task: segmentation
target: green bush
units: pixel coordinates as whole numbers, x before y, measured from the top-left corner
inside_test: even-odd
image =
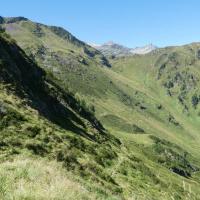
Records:
[[[32,137],[36,137],[40,132],[41,130],[42,129],[36,126],[30,126],[26,128],[26,130],[29,136]]]
[[[98,153],[95,156],[95,158],[96,162],[105,167],[106,166],[110,166],[112,164],[112,160],[117,158],[118,155],[117,155],[115,151],[112,150],[112,148],[108,148],[110,147],[103,145],[105,146],[100,147],[96,153]]]
[[[80,165],[79,164],[79,163],[77,159],[79,157],[80,153],[76,148],[69,149],[65,148],[63,149],[58,151],[57,154],[57,161],[62,162],[63,162],[63,166],[65,167],[69,170],[73,170]]]
[[[48,153],[47,149],[45,148],[45,144],[43,143],[29,143],[25,145],[27,146],[25,147],[29,150],[31,150],[34,154],[38,155],[43,156],[47,153]]]
[[[197,94],[194,94],[192,97],[192,101],[191,99],[193,107],[196,108],[197,104],[198,106],[199,100],[199,96],[198,98]]]
[[[94,114],[95,113],[95,109],[94,105],[91,104],[85,101],[85,100],[82,96],[77,93],[75,95],[75,99],[76,99],[80,106],[79,109],[81,113],[82,109],[82,108],[89,112],[89,113]]]
[[[3,113],[1,113],[0,118],[0,130],[1,130],[8,127],[8,126],[15,125],[15,126],[18,125],[22,122],[26,121],[25,117],[23,115],[16,111],[12,109],[7,109],[6,113],[1,114]]]

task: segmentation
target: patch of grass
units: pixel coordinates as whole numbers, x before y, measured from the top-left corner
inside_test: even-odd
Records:
[[[134,124],[130,124],[125,120],[117,116],[113,115],[109,114],[111,115],[106,115],[101,117],[101,120],[103,124],[108,126],[109,127],[113,127],[115,129],[119,131],[122,131],[130,133],[139,134],[143,134],[145,133],[144,129],[143,129],[138,126]]]
[[[72,175],[63,169],[60,165],[55,162],[38,159],[28,158],[20,156],[14,159],[15,160],[5,162],[0,164],[0,199],[14,199],[18,200],[25,199],[58,199],[62,200],[67,199],[96,199],[95,195],[90,193],[85,187],[75,180],[73,179]]]

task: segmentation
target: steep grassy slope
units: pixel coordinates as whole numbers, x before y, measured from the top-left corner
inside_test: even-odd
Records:
[[[115,60],[113,64],[113,70],[114,70],[122,75],[130,81],[132,81],[132,85],[138,86],[138,90],[146,94],[157,103],[157,118],[161,115],[164,110],[168,111],[172,115],[169,119],[169,122],[173,123],[175,127],[182,129],[180,137],[184,136],[186,138],[190,137],[190,141],[194,140],[198,143],[199,139],[198,133],[199,123],[198,110],[199,66],[199,62],[198,53],[200,46],[199,44],[192,44],[181,47],[175,47],[157,50],[155,52],[145,56],[137,56],[127,59]],[[185,129],[186,134],[183,133]]]
[[[25,199],[71,199],[75,200],[80,199],[95,199],[96,197],[93,193],[88,191],[88,189],[81,185],[79,181],[74,179],[74,177],[70,173],[65,170],[56,162],[38,158],[27,158],[20,156],[15,156],[14,160],[5,162],[0,165],[0,176],[1,174],[0,183],[0,199],[14,199],[18,200]]]
[[[31,74],[25,77],[22,92],[17,96],[11,92],[13,85],[5,90],[6,86],[2,86],[1,96],[5,103],[8,99],[15,99],[9,106],[23,113],[23,117],[29,119],[28,123],[17,115],[13,123],[6,125],[14,132],[21,134],[22,146],[16,147],[9,141],[14,137],[9,133],[2,136],[8,145],[3,146],[4,152],[13,152],[17,149],[21,153],[25,152],[29,154],[29,151],[44,157],[56,158],[64,163],[65,168],[71,171],[95,194],[95,198],[109,199],[157,199],[161,197],[165,199],[199,199],[199,187],[199,147],[198,122],[195,114],[190,116],[183,113],[182,105],[178,101],[177,95],[169,96],[165,86],[165,72],[157,81],[160,66],[169,58],[161,55],[171,53],[173,49],[158,50],[154,53],[143,56],[135,56],[128,58],[111,60],[112,68],[108,68],[105,64],[106,60],[102,55],[86,45],[90,51],[95,51],[94,57],[83,51],[85,44],[75,39],[67,32],[55,27],[54,28],[32,22],[23,18],[2,19],[6,31],[10,33],[22,48],[46,71],[47,75],[40,69],[41,79],[36,78],[33,73],[27,72],[21,74]],[[90,112],[86,111],[83,107],[88,107],[95,112],[96,116],[115,137],[107,133]],[[7,74],[23,70],[17,70],[13,67],[9,69],[7,62],[7,73],[4,77],[3,82],[8,78]],[[45,34],[35,34],[35,27],[39,27]],[[75,98],[68,92],[68,86],[72,91],[77,93]],[[46,47],[45,51],[39,51],[38,44]],[[167,60],[166,69],[171,67],[171,61]],[[12,60],[16,56],[12,54],[8,60]],[[27,138],[21,133],[28,132]],[[39,85],[44,85],[38,92]],[[186,51],[185,55],[192,56]],[[191,112],[195,111],[191,105]],[[52,111],[52,105],[56,106]],[[175,52],[180,50],[176,47]],[[31,62],[23,53],[24,57]],[[80,61],[80,57],[85,59]],[[38,126],[40,130],[38,135]],[[23,103],[25,100],[25,108]],[[28,107],[28,111],[24,110]]]
[[[146,101],[146,112],[150,111],[151,108],[147,104],[151,99],[158,104],[154,106],[154,116],[150,118],[157,118],[159,121],[155,124],[161,131],[159,135],[160,137],[164,137],[169,140],[180,145],[189,151],[199,160],[199,124],[199,110],[198,106],[199,102],[198,100],[199,92],[199,52],[200,44],[196,43],[180,47],[173,47],[161,49],[145,56],[135,56],[131,58],[114,60],[112,69],[127,79],[133,86],[138,88],[138,91],[143,92],[149,97]],[[165,123],[168,127],[162,132],[162,127],[163,129]],[[170,126],[171,123],[174,127]]]
[[[107,60],[101,53],[77,39],[68,32],[62,28],[58,27],[50,26],[43,25],[38,23],[34,23],[26,19],[22,18],[4,18],[3,25],[6,29],[6,30],[13,38],[17,40],[18,44],[25,50],[28,55],[38,63],[46,70],[53,72],[57,78],[62,80],[65,82],[63,84],[72,89],[81,87],[80,89],[86,93],[88,89],[95,93],[95,89],[92,84],[88,84],[92,81],[95,81],[97,78],[103,82],[105,77],[100,77],[96,74],[101,74],[101,68],[110,66]],[[77,85],[77,79],[79,80]]]
[[[43,71],[27,57],[23,51],[18,47],[13,42],[4,32],[0,37],[0,49],[1,53],[0,58],[0,72],[1,76],[0,93],[1,98],[0,107],[0,135],[1,139],[0,146],[0,156],[1,162],[14,157],[20,153],[25,157],[34,155],[56,160],[62,163],[66,170],[73,171],[75,176],[80,177],[87,180],[88,189],[100,196],[112,196],[115,190],[117,191],[119,187],[102,166],[107,165],[112,165],[112,162],[118,158],[116,148],[121,143],[106,132],[102,126],[95,118],[92,114],[79,105],[79,102],[69,93],[63,92],[55,83],[48,79]],[[0,194],[4,200],[13,198],[9,194],[12,190],[11,186],[3,188],[7,181],[4,177],[0,183]],[[99,187],[99,191],[96,191],[95,187]],[[28,193],[26,198],[31,198]]]

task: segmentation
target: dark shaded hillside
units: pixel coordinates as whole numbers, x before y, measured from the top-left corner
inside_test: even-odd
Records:
[[[95,49],[83,42],[79,40],[74,36],[66,30],[60,27],[50,26],[45,25],[38,23],[33,22],[24,18],[20,17],[12,18],[2,18],[2,25],[11,36],[16,40],[18,44],[26,53],[32,59],[41,67],[46,71],[52,73],[55,77],[61,81],[57,84],[63,83],[61,85],[64,89],[69,88],[76,92],[81,92],[85,94],[90,94],[102,95],[97,91],[102,90],[99,84],[101,81],[101,84],[108,85],[109,83],[109,79],[106,75],[102,74],[102,69],[111,67],[108,60],[99,51]]]
[[[82,117],[88,120],[94,128],[103,133],[104,130],[102,126],[95,118],[91,112],[87,111],[79,105],[79,104],[71,94],[68,94],[60,89],[56,84],[51,81],[48,81],[46,78],[45,72],[29,59],[23,51],[10,40],[9,43],[2,38],[0,38],[0,49],[1,53],[0,57],[1,61],[1,81],[8,84],[8,83],[12,85],[16,93],[21,97],[26,99],[28,104],[39,111],[39,113],[46,117],[48,119],[64,128],[80,134],[87,135],[86,131],[83,129],[87,128],[81,118]]]
[[[6,33],[0,33],[0,162],[4,161],[8,159],[12,159],[19,155],[34,155],[56,160],[63,163],[64,168],[73,172],[76,177],[81,177],[83,181],[90,178],[94,185],[90,185],[90,181],[86,181],[90,190],[94,190],[95,187],[99,187],[99,195],[102,196],[122,195],[122,191],[120,187],[115,181],[105,170],[105,165],[112,166],[118,156],[117,152],[120,147],[120,141],[108,133],[90,111],[86,108],[80,105],[80,103],[70,92],[64,91],[51,79],[46,77],[46,73],[31,60],[15,43]],[[0,192],[0,196],[4,198],[7,193]],[[3,182],[1,182],[0,187],[2,187]],[[106,187],[111,188],[107,191]]]

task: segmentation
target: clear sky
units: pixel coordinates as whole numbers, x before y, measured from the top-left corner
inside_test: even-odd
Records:
[[[62,26],[83,41],[94,43],[103,43],[111,40],[130,47],[141,46],[147,44],[152,43],[158,46],[179,45],[196,41],[200,41],[200,0],[15,0],[2,0],[0,4],[0,16],[23,16],[35,21],[51,25],[55,25]]]

